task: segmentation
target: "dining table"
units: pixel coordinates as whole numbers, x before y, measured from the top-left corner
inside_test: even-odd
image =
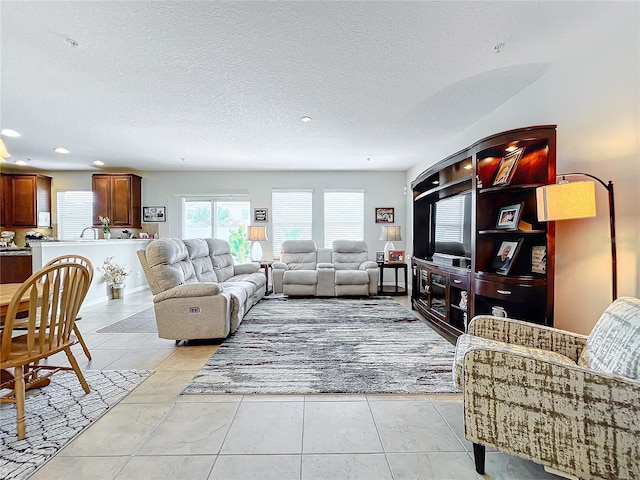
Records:
[[[22,284],[23,283],[9,283],[5,284],[0,284],[0,328],[3,323],[10,304],[13,297]],[[27,312],[29,308],[29,296],[28,292],[25,292],[18,305],[17,313]],[[0,384],[13,380],[13,375],[8,371],[4,369],[0,369]],[[44,378],[39,382],[31,386],[31,388],[35,388],[47,385],[49,382],[49,378]],[[38,284],[36,288],[37,288],[39,295],[42,295],[42,285]]]

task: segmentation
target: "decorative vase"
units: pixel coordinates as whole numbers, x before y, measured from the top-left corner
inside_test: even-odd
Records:
[[[110,239],[111,237],[111,232],[103,232],[104,239]]]
[[[111,285],[112,300],[113,299],[122,299],[124,296],[124,289],[125,285],[120,283],[118,284],[116,283]]]

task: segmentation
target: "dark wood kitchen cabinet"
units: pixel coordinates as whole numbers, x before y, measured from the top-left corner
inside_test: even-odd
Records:
[[[16,227],[51,228],[51,177],[38,174],[5,174],[2,178],[2,213],[2,225],[6,227]]]
[[[141,228],[141,177],[134,174],[93,174],[92,179],[92,189],[94,197],[93,222],[94,226],[102,226],[98,216],[109,217],[111,228]]]

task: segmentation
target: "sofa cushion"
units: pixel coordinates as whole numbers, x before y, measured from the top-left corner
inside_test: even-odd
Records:
[[[363,270],[338,270],[336,267],[335,278],[335,285],[369,285],[369,276],[367,272]]]
[[[209,248],[209,253],[212,261],[213,269],[219,282],[224,282],[234,275],[234,261],[230,251],[229,243],[221,239],[207,238],[206,242]]]
[[[212,261],[209,250],[209,247],[205,239],[199,238],[195,239],[189,239],[183,240],[189,254],[189,258],[191,259],[197,279],[201,282],[217,282],[218,280],[217,276],[214,270]]]
[[[290,270],[284,272],[283,283],[286,284],[311,285],[317,285],[317,272],[314,270]]]
[[[578,364],[604,373],[619,375],[640,381],[640,299],[629,297],[621,297],[613,302],[604,312],[589,335],[585,346],[578,360]]]
[[[577,364],[569,358],[561,354],[546,350],[513,344],[509,344],[495,340],[488,339],[467,334],[463,334],[458,337],[456,345],[453,368],[453,378],[454,382],[458,388],[462,389],[464,384],[464,357],[470,350],[485,349],[523,355],[529,358],[533,358],[541,360],[572,365]]]
[[[315,270],[317,261],[317,250],[315,242],[312,240],[287,240],[282,243],[281,250],[280,261],[288,265],[289,270]]]
[[[153,274],[158,284],[163,291],[167,290],[179,285],[193,283],[199,283],[196,275],[186,247],[182,240],[173,238],[150,242],[146,250],[146,257],[149,269]]]
[[[344,240],[334,240],[333,245],[332,262],[334,265],[336,270],[343,270],[348,269],[355,270],[359,269],[360,265],[368,260],[368,248],[366,242],[362,241]]]
[[[262,273],[255,272],[257,273],[238,274],[234,276],[225,282],[223,283],[227,284],[237,282],[243,282],[252,284],[255,287],[254,290],[263,286],[266,284],[266,276]]]

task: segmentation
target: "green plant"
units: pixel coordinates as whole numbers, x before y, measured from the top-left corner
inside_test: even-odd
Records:
[[[237,229],[230,229],[229,240],[230,248],[232,255],[240,262],[245,262],[249,257],[250,249],[250,245],[247,239],[246,228],[244,225],[240,225]]]

